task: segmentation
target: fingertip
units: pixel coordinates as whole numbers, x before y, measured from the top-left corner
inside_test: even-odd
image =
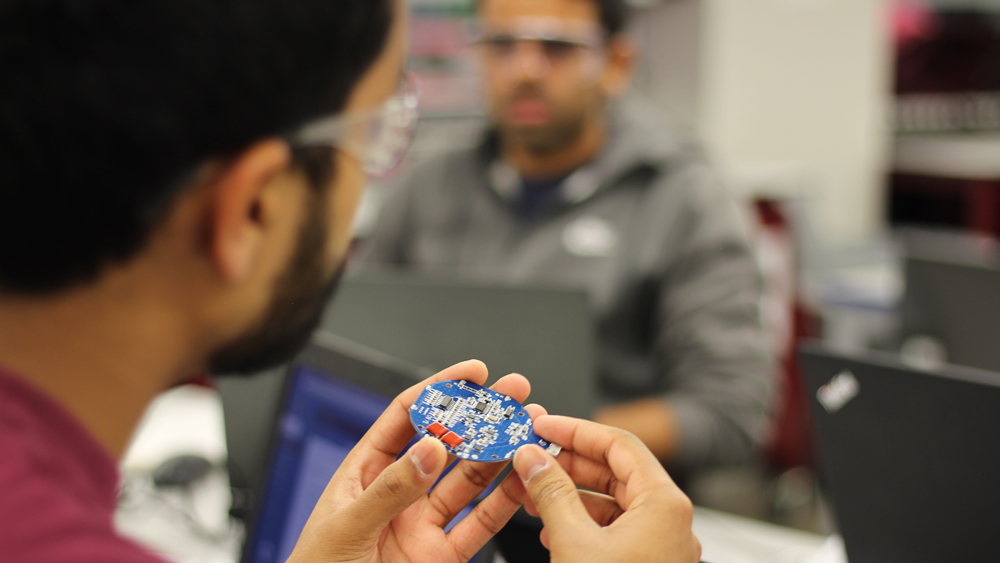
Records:
[[[485,362],[477,359],[470,359],[460,363],[474,369],[481,369],[484,371],[488,370]]]
[[[483,361],[476,359],[471,359],[459,364],[464,371],[465,379],[479,384],[485,383],[489,375],[487,366]]]
[[[485,383],[488,378],[488,370],[486,364],[479,360],[473,359],[457,363],[439,372],[428,380],[426,383],[432,383],[437,381],[458,380],[463,380],[472,382],[481,385]]]
[[[540,417],[549,416],[546,408],[538,404],[532,403],[533,404],[526,405],[525,408],[531,418],[534,420]]]
[[[529,379],[522,374],[514,372],[506,375],[501,378],[500,381],[506,380],[511,382],[515,382],[519,385],[524,387],[530,393],[531,388],[531,384]]]
[[[495,391],[513,398],[519,402],[525,401],[531,393],[531,385],[527,378],[520,374],[512,373],[500,378],[491,388]]]
[[[556,430],[570,422],[575,421],[579,422],[579,419],[553,414],[548,414],[546,411],[546,414],[539,416],[534,422],[536,432],[540,431],[546,433],[552,430]]]
[[[555,526],[556,533],[586,533],[579,526],[593,525],[593,521],[587,517],[586,508],[580,498],[578,488],[569,475],[563,472],[558,462],[541,448],[535,445],[521,447],[515,456],[515,469],[522,480],[528,493],[534,501],[538,513],[547,527]]]
[[[549,536],[547,528],[543,527],[540,533],[539,537],[542,544],[547,550],[551,550],[549,543]]]
[[[415,467],[420,478],[424,480],[429,480],[441,472],[447,464],[448,454],[443,444],[438,440],[429,436],[426,436],[412,446],[408,453],[408,457]]]
[[[514,468],[525,484],[526,483],[550,466],[550,462],[553,458],[546,453],[541,447],[533,444],[529,444],[521,447],[517,451],[514,458]]]

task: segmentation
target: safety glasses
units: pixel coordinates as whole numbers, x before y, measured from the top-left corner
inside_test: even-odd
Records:
[[[598,77],[604,65],[603,50],[605,46],[604,35],[597,26],[569,24],[559,20],[543,18],[524,18],[503,29],[490,29],[481,31],[472,43],[479,48],[488,69],[510,75],[521,73],[534,78],[541,78],[552,72],[575,72],[586,78]]]
[[[403,159],[411,143],[418,120],[418,98],[415,82],[411,75],[404,74],[400,90],[379,108],[354,114],[339,114],[319,119],[305,125],[288,139],[292,144],[302,147],[324,146],[339,150],[359,160],[370,177],[382,177],[393,171]]]
[[[518,44],[524,42],[532,42],[540,44],[545,55],[552,59],[563,59],[584,50],[598,51],[601,47],[601,42],[584,38],[558,37],[503,33],[498,33],[478,38],[473,44],[484,47],[491,55],[498,57],[507,57],[513,55]]]

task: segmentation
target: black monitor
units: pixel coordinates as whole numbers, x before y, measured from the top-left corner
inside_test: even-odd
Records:
[[[948,366],[936,371],[916,370],[903,366],[894,355],[872,352],[853,354],[836,353],[817,346],[806,346],[800,353],[816,429],[821,474],[830,492],[850,563],[935,563],[943,561],[1000,561],[1000,536],[997,532],[1000,498],[1000,377],[998,373]]]
[[[591,302],[586,291],[557,285],[525,284],[514,285],[445,275],[422,275],[370,270],[344,279],[326,313],[322,326],[324,330],[435,372],[459,362],[474,358],[486,362],[492,381],[509,373],[520,373],[528,378],[532,386],[531,401],[543,405],[550,413],[585,418],[591,418],[597,401],[595,330]]]
[[[997,342],[1000,337],[1000,269],[966,262],[910,257],[906,261],[906,293],[902,309],[902,334],[904,342],[916,336],[927,336],[938,340],[943,346],[947,363],[1000,371],[1000,353],[997,349]]]

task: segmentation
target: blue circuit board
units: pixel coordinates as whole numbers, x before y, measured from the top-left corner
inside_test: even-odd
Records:
[[[518,448],[527,444],[537,444],[554,456],[558,454],[561,448],[542,439],[533,432],[533,422],[521,404],[512,398],[470,382],[459,380],[437,382],[426,387],[409,410],[412,423],[419,433],[436,437],[444,443],[449,453],[460,458],[486,462],[501,462],[510,460]]]

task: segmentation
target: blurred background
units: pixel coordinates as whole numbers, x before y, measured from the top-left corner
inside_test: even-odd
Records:
[[[801,302],[811,324],[807,332],[845,346],[865,346],[891,337],[904,292],[902,258],[908,245],[958,245],[974,255],[987,251],[1000,226],[1000,203],[995,195],[1000,169],[1000,1],[986,0],[632,0],[630,31],[639,45],[639,62],[630,97],[655,108],[667,128],[688,132],[701,142],[730,190],[754,220],[762,263],[770,270],[774,297]],[[411,66],[421,90],[421,123],[409,159],[397,174],[405,176],[411,164],[434,154],[474,143],[485,119],[479,72],[470,43],[475,11],[469,0],[413,0]],[[389,183],[373,183],[356,227],[362,241],[373,229]]]

